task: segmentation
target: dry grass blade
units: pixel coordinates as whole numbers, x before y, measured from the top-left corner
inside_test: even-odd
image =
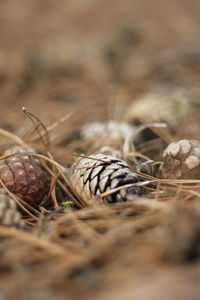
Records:
[[[10,139],[16,143],[20,145],[25,149],[27,150],[30,149],[30,148],[27,143],[26,143],[20,138],[14,134],[4,129],[0,128],[0,134]]]
[[[105,164],[109,164],[108,165],[113,163],[111,162],[109,162],[102,159],[100,159],[93,157],[85,155],[72,154],[72,156],[79,157],[80,158],[84,158],[92,160],[101,162]]]
[[[33,133],[36,130],[41,141],[42,142],[48,156],[52,161],[54,161],[53,156],[50,151],[51,144],[50,141],[49,132],[45,125],[43,123],[38,117],[31,113],[26,110],[27,109],[23,107],[22,109],[26,116],[30,119],[34,126],[34,130]],[[53,176],[51,179],[51,184],[49,194],[47,197],[47,199],[48,199],[50,195],[53,202],[54,208],[58,208],[59,205],[58,204],[56,197],[56,185],[57,181]],[[54,163],[52,166],[52,170],[54,174],[59,173],[55,176],[58,178],[59,174],[60,173],[56,171]],[[66,115],[61,121],[65,122],[63,121],[66,119]],[[43,132],[40,131],[40,127],[42,127],[43,131]]]
[[[52,198],[52,202],[53,201],[54,208],[58,208],[59,207],[56,197],[56,190],[55,190],[58,179],[60,175],[60,174],[59,172],[56,176],[56,173],[54,177],[52,174],[52,178],[50,187],[49,192],[47,196],[47,201],[51,195]]]
[[[151,129],[154,133],[158,135],[162,140],[168,143],[170,143],[174,141],[174,139],[172,135],[166,130],[166,125],[164,129],[163,126],[157,126],[153,127],[152,125]],[[145,126],[146,121],[141,116],[138,120]]]
[[[65,170],[65,168],[60,164],[53,159],[50,158],[44,155],[36,153],[28,153],[29,156],[33,156],[38,158],[42,160],[45,160],[55,166],[60,172],[64,172]]]
[[[147,153],[153,150],[158,149],[159,149],[162,141],[161,138],[155,138],[155,139],[148,141],[144,142],[137,146],[137,151],[138,149],[139,153]]]
[[[128,184],[120,186],[116,188],[110,189],[110,190],[100,194],[100,197],[105,197],[118,191],[123,189],[135,186],[144,186],[144,187],[150,184],[156,182],[154,181],[142,181],[144,182],[140,182]]]
[[[146,160],[150,160],[150,158],[144,155],[139,152],[133,151],[135,152],[130,152],[126,153],[126,156],[129,157],[141,158]]]
[[[59,182],[59,184],[65,192],[74,202],[76,204],[80,207],[87,207],[87,205],[83,199],[80,199],[80,197],[76,192],[72,186],[70,180],[66,177],[65,172],[66,171],[64,167],[57,162],[55,160],[40,154],[34,153],[29,153],[28,155],[36,157],[48,162],[55,166],[59,172],[61,177],[63,178],[66,183],[67,187],[69,187],[73,192],[76,197],[76,198],[73,196],[61,182]],[[50,170],[50,169],[46,164],[45,166],[46,170],[53,176],[55,177],[53,178],[57,177],[57,174],[54,174],[54,172]],[[78,198],[79,200],[79,201],[77,200]]]
[[[9,191],[1,179],[0,178],[0,183],[5,190],[9,195],[17,204],[26,214],[30,216],[34,219],[38,221],[38,217],[37,217],[31,213],[31,211],[35,213],[36,215],[40,215],[39,211],[34,208],[24,201]]]
[[[45,136],[46,134],[46,129],[48,132],[49,133],[55,129],[60,125],[70,118],[71,117],[73,113],[69,113],[71,114],[67,114],[61,118],[59,120],[48,126],[47,126],[45,131],[41,131],[39,136],[37,130],[41,125],[40,123],[34,126],[33,127],[25,136],[24,134],[23,140],[27,140],[28,142],[32,144],[32,143],[36,143],[37,141],[41,139],[41,137]],[[31,136],[36,132],[37,135],[31,139]]]
[[[166,128],[167,126],[167,124],[163,123],[150,123],[148,124],[144,124],[140,125],[137,129],[134,128],[127,136],[124,142],[123,147],[123,154],[126,155],[130,152],[134,152],[134,148],[133,144],[135,141],[140,132],[148,128]]]
[[[23,242],[24,243],[29,243],[33,246],[38,247],[44,250],[48,253],[52,255],[66,255],[67,250],[62,248],[60,246],[43,239],[41,239],[37,237],[32,234],[21,231],[11,228],[0,226],[0,237],[9,237],[14,238]]]
[[[42,162],[42,164],[46,170],[52,177],[53,178],[57,179],[57,183],[67,196],[71,199],[72,199],[74,204],[78,206],[77,207],[81,208],[84,207],[81,203],[81,201],[78,201],[67,188],[68,187],[66,187],[68,183],[66,181],[66,186],[62,183],[60,179],[58,179],[56,174],[48,167],[46,163]],[[62,173],[59,174],[62,175]]]
[[[76,197],[72,197],[73,202],[75,198],[76,199],[77,199],[76,201],[75,199],[75,204],[77,201],[80,203],[78,204],[82,206],[80,207],[88,207],[88,203],[82,198],[81,197],[76,191],[73,187],[70,180],[68,179],[64,173],[65,172],[61,172],[61,175],[62,177],[70,188],[73,192],[75,196]]]
[[[41,141],[42,141],[43,144],[46,152],[49,152],[50,150],[51,145],[48,131],[46,127],[40,119],[36,116],[30,112],[24,107],[23,106],[22,110],[24,113],[31,121],[35,127],[36,132],[37,131]],[[46,134],[42,135],[39,129],[40,125]],[[46,141],[44,140],[46,139]],[[45,139],[44,138],[45,136]]]

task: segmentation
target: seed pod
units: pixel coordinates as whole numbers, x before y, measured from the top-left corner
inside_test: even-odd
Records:
[[[176,143],[172,143],[168,145],[163,154],[164,163],[161,167],[161,176],[165,178],[172,179],[200,179],[200,143],[196,140],[181,140]]]
[[[28,155],[34,150],[27,151],[20,147],[15,148],[10,150],[4,153],[9,154],[16,153],[10,157],[1,161],[0,162],[0,177],[6,186],[10,191],[21,199],[33,206],[37,206],[43,199],[47,191],[47,184],[48,178],[46,172],[42,170],[38,160]]]
[[[72,166],[73,174],[71,180],[72,184],[74,188],[81,197],[88,200],[103,193],[121,186],[125,185],[139,182],[138,176],[132,172],[126,162],[122,160],[112,156],[100,154],[92,155],[88,158],[81,159],[76,163]],[[135,200],[135,195],[140,195],[142,192],[142,188],[136,185],[129,187],[123,188],[107,196],[103,201],[110,203]]]
[[[15,203],[14,200],[9,197],[1,187],[0,190],[0,224],[6,226],[20,228],[24,227],[23,226],[23,222],[21,218],[21,214],[17,211],[17,208]]]

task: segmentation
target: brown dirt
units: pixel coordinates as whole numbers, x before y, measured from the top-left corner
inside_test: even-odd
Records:
[[[73,160],[66,155],[73,150],[67,146],[69,137],[86,122],[115,119],[122,120],[132,102],[144,94],[162,90],[167,94],[176,88],[185,89],[198,104],[200,93],[200,3],[196,0],[176,0],[170,1],[146,0],[83,0],[28,0],[2,0],[0,6],[0,126],[23,137],[30,125],[20,109],[24,106],[43,120],[47,126],[68,113],[73,115],[52,133],[52,147],[56,158],[63,163]],[[150,205],[121,204],[114,207],[97,207],[63,213],[51,213],[37,224],[32,233],[0,227],[0,298],[5,299],[128,299],[199,299],[199,224],[193,211],[177,210],[154,202]],[[175,210],[175,216],[170,217],[169,209]],[[198,126],[193,134],[200,131]],[[2,148],[5,141],[2,137]]]

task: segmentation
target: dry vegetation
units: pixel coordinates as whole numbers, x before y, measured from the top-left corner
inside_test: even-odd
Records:
[[[185,138],[200,140],[199,126],[200,68],[200,3],[195,0],[180,0],[168,1],[148,0],[123,1],[85,0],[43,0],[0,1],[0,92],[1,130],[0,151],[2,155],[11,145],[34,146],[40,154],[30,154],[38,159],[51,177],[51,188],[45,205],[37,209],[25,204],[28,211],[23,217],[25,225],[23,229],[0,226],[0,299],[58,300],[65,299],[137,299],[146,300],[175,299],[199,299],[200,258],[200,227],[199,180],[192,178],[182,180],[172,179],[161,179],[158,171],[145,169],[146,174],[138,172],[140,178],[150,182],[148,193],[131,202],[106,205],[96,199],[85,201],[76,195],[76,191],[69,188],[68,171],[76,157],[72,154],[88,156],[104,146],[113,147],[120,151],[126,148],[123,140],[98,137],[85,139],[80,135],[84,124],[90,122],[126,121],[131,125],[154,123],[154,127],[139,134],[134,138],[135,148],[131,149],[141,160],[148,157],[160,164],[163,151],[168,143]],[[46,128],[33,115],[20,113],[23,106],[44,121]],[[126,159],[132,168],[135,157],[126,154]],[[169,127],[155,126],[159,122],[165,122]],[[25,205],[17,197],[13,197],[18,204]],[[48,140],[47,128],[52,142]]]

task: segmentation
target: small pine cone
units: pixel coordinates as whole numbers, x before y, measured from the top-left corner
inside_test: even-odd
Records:
[[[21,199],[33,206],[37,206],[43,199],[47,191],[47,186],[48,178],[46,172],[42,170],[40,165],[39,160],[34,158],[29,155],[30,152],[33,152],[33,150],[27,151],[20,147],[16,147],[11,150],[5,152],[6,156],[8,154],[16,153],[10,157],[0,161],[0,177],[6,186],[10,191]]]
[[[125,185],[140,182],[136,174],[132,172],[126,162],[118,158],[112,156],[100,154],[92,155],[91,154],[90,158],[85,158],[81,159],[76,163],[72,166],[73,172],[71,179],[72,184],[77,193],[82,197],[87,200],[99,195],[112,189]],[[135,195],[140,195],[142,192],[142,187],[134,185],[136,186],[128,187],[124,188],[107,196],[104,200],[109,203],[128,201],[134,200]]]
[[[17,208],[15,203],[14,200],[9,197],[1,187],[0,190],[0,225],[2,225],[10,227],[22,228],[23,226],[23,222],[21,218],[21,214],[17,211]]]
[[[172,143],[168,145],[163,154],[164,161],[161,167],[161,176],[165,178],[172,179],[200,179],[200,143],[196,140],[181,140],[176,143]]]
[[[100,139],[105,138],[109,141],[120,141],[125,139],[127,135],[127,132],[132,131],[133,127],[127,123],[123,122],[112,121],[106,122],[108,123],[96,122],[88,123],[83,126],[80,133],[82,138],[85,140],[94,139],[99,137],[102,138]]]
[[[145,120],[145,123],[160,122],[166,122],[172,128],[177,128],[181,123],[189,114],[193,109],[192,103],[190,99],[189,95],[187,96],[184,90],[176,89],[177,90],[168,91],[162,90],[158,90],[154,93],[147,94],[143,96],[135,101],[133,103],[129,108],[125,119],[129,122],[135,120],[139,120],[143,123]]]

